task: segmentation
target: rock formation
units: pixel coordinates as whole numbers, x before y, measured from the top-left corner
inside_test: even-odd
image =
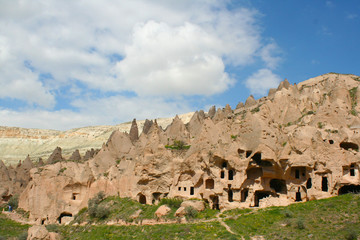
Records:
[[[134,142],[138,140],[138,133],[139,135],[138,127],[136,121],[136,119],[133,119],[129,134],[130,135],[130,139],[133,143]]]
[[[153,204],[165,197],[176,197],[185,199],[198,198],[208,202],[212,208],[223,209],[278,205],[323,198],[360,190],[359,155],[360,131],[358,111],[360,113],[359,94],[359,77],[354,75],[326,74],[291,86],[286,80],[269,96],[256,100],[250,96],[244,105],[232,111],[229,107],[215,111],[215,107],[211,109],[206,117],[198,112],[194,114],[189,123],[185,125],[177,116],[164,131],[155,121],[152,125],[147,123],[148,129],[141,133],[137,141],[132,141],[130,134],[118,131],[113,132],[107,142],[94,157],[84,162],[61,161],[56,163],[34,168],[30,172],[31,180],[20,196],[19,206],[30,213],[30,219],[42,223],[65,222],[85,206],[90,198],[100,191],[104,191],[108,195],[115,195],[135,199],[144,204]],[[0,163],[0,172],[4,167]]]
[[[0,158],[4,163],[6,165],[15,164],[20,160],[24,160],[29,153],[33,160],[41,158],[47,159],[58,145],[62,148],[62,156],[67,159],[72,155],[75,149],[78,149],[81,156],[84,156],[91,149],[97,149],[101,148],[102,144],[107,141],[112,132],[116,130],[123,132],[129,132],[131,127],[132,122],[128,122],[112,126],[95,126],[73,129],[65,131],[38,129],[29,129],[14,127],[4,127],[0,126]],[[157,118],[158,124],[164,128],[170,124],[173,118]],[[185,124],[189,121],[193,113],[186,113],[178,116]],[[145,123],[145,119],[137,121],[139,133],[141,132]]]

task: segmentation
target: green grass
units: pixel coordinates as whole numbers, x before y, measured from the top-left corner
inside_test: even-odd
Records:
[[[351,236],[360,236],[360,195],[350,194],[340,196],[316,201],[312,201],[304,203],[294,204],[287,207],[273,207],[259,210],[249,214],[241,216],[237,218],[232,218],[224,221],[229,225],[233,231],[247,239],[255,235],[261,235],[268,239],[307,239],[311,237],[314,239],[351,239]]]
[[[99,207],[103,206],[109,208],[110,212],[109,216],[105,219],[99,219],[90,217],[89,213],[87,208],[82,209],[75,217],[74,221],[79,223],[84,222],[95,222],[100,223],[111,220],[122,220],[130,223],[134,221],[138,222],[145,219],[156,219],[155,213],[159,206],[164,205],[168,205],[172,210],[163,218],[170,220],[176,219],[174,215],[176,211],[180,206],[182,200],[176,199],[170,199],[166,198],[162,199],[158,205],[149,205],[141,204],[138,202],[129,198],[122,198],[115,196],[110,196],[105,199],[98,204]],[[142,210],[138,218],[134,219],[131,218],[131,215],[135,214],[138,210]]]
[[[0,212],[0,239],[4,238],[5,239],[9,239],[13,238],[15,239],[24,233],[28,231],[26,230],[31,226],[18,223],[12,220],[8,219],[2,214]]]
[[[226,229],[217,222],[208,222],[210,223],[188,224],[172,224],[154,225],[132,226],[108,226],[104,225],[98,226],[63,226],[60,228],[60,232],[64,239],[70,239],[77,240],[84,239],[88,240],[97,239],[170,239],[238,239],[233,235],[225,230]]]
[[[54,228],[58,232],[66,239],[172,239],[249,239],[253,236],[260,235],[267,239],[355,239],[360,236],[360,194],[346,194],[341,196],[320,200],[294,204],[286,207],[271,207],[263,209],[254,208],[248,209],[236,209],[222,212],[220,216],[236,235],[230,233],[215,219],[219,211],[208,208],[204,211],[196,214],[191,224],[171,224],[116,226],[108,226],[104,224],[103,220],[89,219],[86,208],[81,210],[79,216],[84,220],[97,221],[97,225],[88,224],[84,226],[49,226],[50,229]],[[100,203],[109,206],[111,210],[109,219],[129,219],[129,216],[139,209],[144,210],[138,219],[154,218],[154,213],[160,204],[155,206],[143,205],[128,198],[108,197]],[[26,231],[29,225],[22,225],[6,218],[0,214],[0,236],[7,238],[19,236]],[[179,204],[179,200],[167,199],[163,202],[168,202],[175,209]],[[198,222],[208,219],[213,219],[209,222]]]

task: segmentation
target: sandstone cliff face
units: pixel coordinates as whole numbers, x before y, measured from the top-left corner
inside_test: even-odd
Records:
[[[146,204],[157,203],[162,197],[199,198],[208,201],[213,208],[225,209],[241,207],[283,205],[298,201],[305,201],[333,196],[360,189],[360,176],[359,172],[360,156],[358,152],[360,141],[360,120],[356,113],[360,111],[359,84],[360,77],[352,75],[326,74],[306,81],[294,86],[285,81],[267,97],[256,100],[250,97],[245,104],[239,104],[237,109],[233,110],[228,106],[224,109],[212,109],[208,115],[197,111],[186,126],[177,116],[164,131],[157,122],[147,123],[147,129],[137,137],[134,130],[130,135],[119,131],[114,131],[95,157],[85,162],[62,162],[31,169],[31,180],[20,197],[20,207],[31,213],[30,218],[39,222],[48,223],[61,222],[63,217],[75,215],[81,208],[86,206],[88,199],[100,191],[104,191],[107,195],[118,195],[122,197],[130,197]]]

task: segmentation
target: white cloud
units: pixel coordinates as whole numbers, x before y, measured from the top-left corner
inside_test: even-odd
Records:
[[[279,56],[280,51],[279,48],[275,42],[271,42],[263,47],[260,52],[261,57],[265,63],[267,67],[267,68],[274,69],[278,66],[279,62],[283,59]]]
[[[268,90],[271,88],[276,88],[279,84],[281,80],[281,79],[278,75],[274,74],[271,70],[267,69],[260,69],[246,80],[246,84],[247,88],[249,88],[252,94],[261,95],[266,95]]]
[[[123,78],[125,83],[126,88],[131,89],[140,95],[170,96],[179,95],[210,95],[225,91],[233,82],[224,71],[225,66],[221,58],[222,42],[215,37],[210,35],[198,26],[188,23],[176,28],[172,28],[166,24],[151,21],[136,28],[134,32],[133,43],[125,48],[125,59],[117,64],[116,68]]]
[[[194,95],[208,96],[225,92],[235,82],[225,70],[228,65],[243,67],[257,62],[262,59],[268,68],[274,68],[280,60],[276,56],[276,42],[264,46],[258,23],[259,12],[245,8],[227,9],[225,1],[216,0],[210,1],[201,0],[167,1],[162,0],[150,1],[141,0],[123,1],[108,0],[100,1],[62,1],[50,0],[46,1],[15,0],[1,1],[0,16],[0,98],[22,99],[28,103],[24,108],[34,107],[25,112],[16,112],[10,109],[5,109],[16,123],[18,118],[32,116],[39,119],[28,120],[41,128],[41,121],[46,121],[47,127],[56,128],[107,122],[104,116],[114,119],[112,114],[101,113],[105,107],[95,103],[112,104],[104,100],[109,95],[116,95],[112,101],[126,102],[129,107],[138,104],[140,107],[133,107],[128,113],[130,119],[140,112],[163,114],[167,112],[175,113],[173,109],[181,111],[189,108],[177,107],[169,101],[175,97]],[[67,86],[74,86],[66,93],[72,96],[60,96],[69,99],[79,98],[75,104],[83,115],[79,115],[70,106],[56,112],[53,106],[59,106],[59,90]],[[121,95],[124,91],[138,94],[136,98],[127,98]],[[74,80],[84,86],[88,94],[74,85]],[[73,122],[66,117],[59,117],[64,113],[74,118]],[[101,99],[95,98],[94,91],[101,92]],[[91,114],[86,113],[87,106],[92,106]],[[149,111],[142,111],[141,106],[146,106]],[[114,55],[119,58],[115,61],[110,57]],[[59,121],[45,120],[59,118]],[[52,77],[41,78],[45,74]]]

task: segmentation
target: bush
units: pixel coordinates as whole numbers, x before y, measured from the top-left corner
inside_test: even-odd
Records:
[[[301,218],[299,218],[296,222],[296,227],[301,230],[305,229],[305,227],[304,220]]]
[[[178,209],[183,201],[183,200],[176,198],[163,198],[162,200],[161,198],[159,205],[166,205],[171,208],[175,208]]]
[[[8,205],[10,205],[14,211],[16,208],[17,210],[18,206],[19,196],[17,195],[12,196],[9,200],[8,203]]]
[[[95,211],[95,217],[99,219],[105,219],[110,215],[110,211],[108,207],[99,205],[99,207],[98,205]]]
[[[345,239],[348,240],[356,240],[357,238],[357,232],[353,229],[348,229],[346,230]]]
[[[186,217],[191,219],[196,217],[197,213],[198,213],[196,209],[195,209],[191,206],[187,206],[185,209]]]
[[[58,233],[59,231],[59,225],[53,224],[48,224],[50,225],[45,225],[46,229],[50,232],[54,232]]]
[[[100,219],[104,219],[108,217],[110,213],[110,211],[108,207],[101,205],[99,205],[105,197],[105,193],[102,191],[100,191],[96,196],[88,201],[88,212],[90,216],[91,217]]]
[[[293,217],[293,213],[289,210],[287,209],[283,211],[284,217],[288,218],[292,218]]]

